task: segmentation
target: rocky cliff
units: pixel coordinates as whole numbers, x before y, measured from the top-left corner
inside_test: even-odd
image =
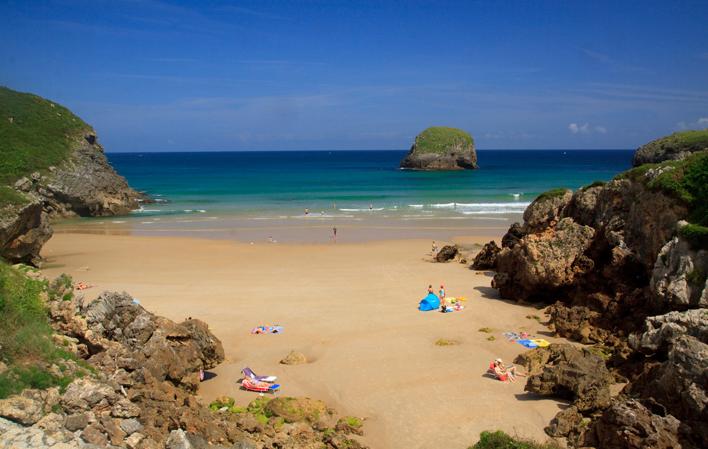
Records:
[[[0,191],[0,256],[11,262],[38,263],[41,246],[52,236],[47,218],[71,216],[102,216],[124,214],[137,207],[142,196],[129,187],[125,179],[118,175],[109,164],[93,129],[67,109],[46,99],[0,87]]]
[[[497,270],[492,283],[504,298],[552,304],[548,309],[551,325],[559,335],[597,346],[608,358],[608,363],[617,379],[629,379],[629,384],[612,403],[594,401],[592,406],[575,407],[559,414],[547,431],[551,436],[567,438],[572,447],[638,448],[643,447],[708,447],[708,433],[705,428],[708,399],[706,388],[708,384],[708,238],[708,150],[685,153],[658,164],[644,165],[621,174],[608,183],[597,183],[574,192],[561,189],[548,192],[532,203],[524,214],[524,223],[511,226],[494,261]],[[577,391],[577,376],[550,373],[582,372],[561,361],[561,371],[545,368],[546,377],[532,377],[527,386],[532,392]],[[554,353],[555,348],[537,350]]]
[[[401,168],[421,170],[452,170],[477,169],[477,158],[472,137],[466,132],[455,128],[439,127],[430,127],[419,134],[406,157],[400,163]]]
[[[669,160],[678,160],[683,159],[692,153],[705,150],[708,150],[708,129],[703,130],[694,130],[678,132],[655,140],[644,145],[635,152],[632,165],[637,166],[648,163],[657,163]]]

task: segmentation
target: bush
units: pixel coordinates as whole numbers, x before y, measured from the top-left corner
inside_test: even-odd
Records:
[[[501,431],[491,432],[485,431],[480,434],[480,440],[473,446],[468,449],[558,449],[558,446],[554,444],[543,444],[534,442],[530,440],[518,439],[512,437]]]
[[[558,197],[562,197],[566,193],[568,189],[564,188],[554,188],[543,193],[538,196],[533,202],[540,202],[549,200]]]
[[[416,151],[424,153],[444,153],[451,147],[456,145],[471,146],[474,142],[470,134],[460,129],[445,127],[429,127],[418,135],[415,140],[416,146]]]
[[[708,249],[708,227],[695,224],[689,224],[679,229],[679,235],[685,239],[694,249]]]

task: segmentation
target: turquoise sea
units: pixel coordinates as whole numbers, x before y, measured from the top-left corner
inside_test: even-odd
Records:
[[[57,229],[76,232],[187,236],[252,241],[329,242],[336,226],[339,240],[359,241],[377,239],[422,238],[444,239],[467,235],[500,236],[513,221],[518,221],[527,205],[540,193],[555,187],[577,188],[599,180],[607,180],[630,167],[632,150],[571,150],[565,151],[479,150],[479,170],[450,172],[421,172],[401,170],[397,166],[406,151],[331,151],[140,153],[110,153],[109,160],[134,188],[145,192],[156,200],[125,217],[70,220]]]
[[[380,213],[415,215],[487,215],[522,212],[526,205],[542,192],[555,187],[577,188],[597,180],[607,180],[630,167],[632,150],[570,150],[566,151],[510,150],[479,150],[478,154],[480,169],[472,171],[446,172],[418,172],[398,169],[398,164],[406,151],[330,151],[144,153],[113,153],[108,155],[110,161],[135,189],[145,191],[160,202],[145,206],[135,213],[143,216],[175,214],[237,214],[245,217],[302,216],[307,208],[310,214],[345,215]]]

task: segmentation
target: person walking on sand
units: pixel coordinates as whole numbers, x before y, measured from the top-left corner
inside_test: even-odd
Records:
[[[334,243],[336,243],[337,237],[337,229],[336,227],[337,226],[333,227],[333,239]]]
[[[438,249],[437,245],[435,241],[433,241],[432,244],[431,252],[432,256],[435,256],[437,253]]]

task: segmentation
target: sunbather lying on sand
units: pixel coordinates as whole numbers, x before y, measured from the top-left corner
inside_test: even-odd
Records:
[[[75,285],[75,289],[78,290],[83,290],[94,287],[92,286],[94,285],[90,285],[83,282],[79,282]]]
[[[496,376],[500,381],[507,382],[509,381],[514,382],[516,381],[516,376],[526,376],[522,373],[517,371],[515,365],[504,366],[503,362],[501,358],[497,358],[493,364],[494,368],[494,372]]]

